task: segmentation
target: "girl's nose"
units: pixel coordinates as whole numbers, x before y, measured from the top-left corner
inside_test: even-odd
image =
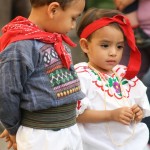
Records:
[[[115,48],[111,48],[110,52],[109,50],[109,55],[112,56],[116,56],[117,52],[116,48],[114,47]]]

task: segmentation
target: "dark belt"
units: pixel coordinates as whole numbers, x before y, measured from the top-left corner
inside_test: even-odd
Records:
[[[21,125],[37,129],[43,129],[56,130],[56,131],[61,129],[69,127],[75,124],[76,122],[76,103],[72,104],[63,105],[58,107],[52,107],[48,109],[44,110],[36,111],[32,112],[25,110],[22,109],[22,118]]]

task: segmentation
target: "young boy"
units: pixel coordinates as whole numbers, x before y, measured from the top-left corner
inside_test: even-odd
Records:
[[[10,142],[13,142],[14,149],[16,149],[15,145],[17,142],[17,150],[47,150],[55,148],[55,150],[62,150],[66,149],[71,150],[82,150],[82,144],[79,132],[76,123],[76,101],[82,99],[84,96],[80,89],[80,84],[72,63],[70,49],[62,42],[65,42],[71,46],[76,46],[66,35],[68,32],[76,26],[76,19],[83,11],[85,4],[85,0],[58,0],[54,1],[50,0],[30,0],[32,8],[30,15],[28,19],[19,16],[13,20],[2,29],[3,34],[0,40],[0,99],[0,120],[6,129],[3,134]],[[8,131],[9,137],[7,134]]]

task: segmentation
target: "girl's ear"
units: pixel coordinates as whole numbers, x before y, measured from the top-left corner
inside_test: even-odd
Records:
[[[79,44],[80,42],[80,46],[84,53],[88,53],[88,49],[89,51],[88,47],[88,43],[87,39],[83,38],[81,38]]]
[[[53,18],[56,13],[57,13],[60,8],[60,4],[57,2],[53,2],[49,4],[48,7],[47,12],[49,17],[52,18]]]

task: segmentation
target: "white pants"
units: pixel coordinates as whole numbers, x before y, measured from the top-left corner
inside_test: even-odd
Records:
[[[75,125],[68,128],[62,129],[58,131],[48,130],[43,130],[30,128],[22,126],[20,126],[16,137],[17,145],[17,149],[20,150],[83,150],[82,145],[81,137],[78,129],[77,125]]]

